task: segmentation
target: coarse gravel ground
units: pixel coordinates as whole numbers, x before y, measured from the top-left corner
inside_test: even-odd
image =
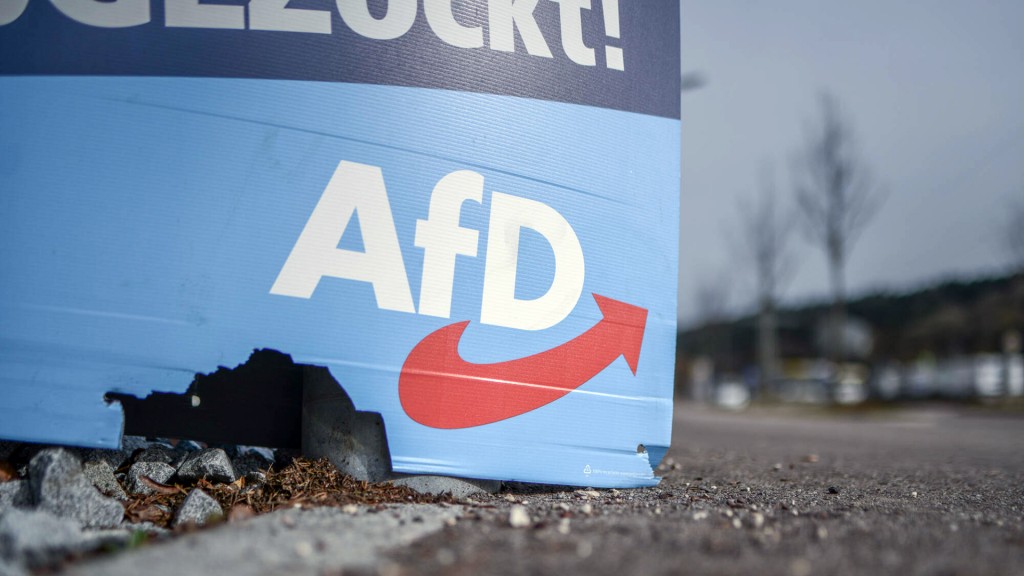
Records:
[[[411,504],[403,506],[301,509],[282,510],[249,519],[239,524],[183,535],[168,543],[154,545],[69,566],[64,573],[85,576],[174,576],[211,574],[316,576],[323,574],[339,574],[342,567],[375,571],[386,564],[381,557],[382,550],[407,545],[418,538],[440,530],[446,520],[457,517],[461,511],[459,506]]]
[[[672,447],[662,467],[663,480],[657,488],[613,491],[510,484],[498,495],[478,495],[458,506],[442,504],[279,512],[114,555],[97,557],[66,567],[75,574],[162,573],[275,574],[421,574],[786,574],[1024,575],[1024,415],[942,405],[843,413],[786,409],[757,409],[738,415],[678,405]]]

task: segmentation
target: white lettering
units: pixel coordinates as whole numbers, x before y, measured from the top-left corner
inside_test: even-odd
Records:
[[[528,330],[542,330],[557,324],[569,315],[579,300],[584,284],[584,257],[578,238],[569,223],[556,211],[546,204],[497,192],[492,194],[482,301],[481,323]],[[532,300],[522,300],[515,297],[520,232],[525,226],[539,232],[551,246],[555,257],[555,271],[551,285],[545,294]]]
[[[21,16],[28,4],[28,0],[0,0],[0,26],[8,24],[14,21]]]
[[[551,0],[560,3],[560,15],[562,46],[567,56],[575,63],[587,66],[596,66],[595,51],[585,45],[583,40],[582,19],[582,10],[591,10],[591,0]]]
[[[270,290],[272,294],[308,299],[312,296],[324,276],[371,283],[378,308],[416,314],[381,168],[342,160],[335,171]],[[492,192],[480,315],[480,323],[525,330],[542,330],[558,324],[573,311],[582,293],[585,273],[584,257],[577,235],[568,222],[555,209],[543,203],[498,192]],[[477,257],[479,231],[460,227],[461,210],[466,201],[482,202],[485,178],[475,171],[461,170],[447,174],[433,187],[426,219],[417,220],[413,244],[424,251],[418,313],[443,318],[450,318],[457,256]],[[543,295],[530,299],[518,299],[515,292],[519,261],[520,236],[524,227],[538,232],[550,246],[555,257],[551,284]],[[359,217],[363,246],[363,252],[337,248],[352,217]]]
[[[119,28],[136,26],[148,23],[150,19],[150,9],[149,0],[116,0],[112,2],[104,2],[96,0],[51,0],[52,4],[61,12],[67,16],[81,23],[97,27],[112,28]],[[3,23],[3,16],[4,8],[0,8],[0,23]],[[25,0],[20,8],[24,11]],[[19,2],[14,0],[15,9]]]
[[[196,0],[165,0],[165,23],[169,27],[208,28],[215,29],[245,29],[245,7],[219,4],[203,4]]]
[[[601,0],[605,29],[608,36],[614,38],[620,38],[619,0]],[[605,47],[606,51],[606,64],[609,69],[624,71],[624,55],[621,47],[609,45]]]
[[[249,28],[255,30],[282,31],[327,34],[331,34],[331,15],[329,11],[305,9],[287,8],[288,0],[250,0],[249,7]]]
[[[441,40],[451,45],[462,48],[478,48],[484,45],[482,26],[468,27],[463,26],[455,19],[452,9],[452,0],[424,0],[423,4],[427,21],[430,27]]]
[[[270,291],[275,294],[309,299],[323,276],[367,282],[372,284],[378,308],[403,312],[415,313],[407,277],[381,169],[377,167],[342,160],[338,166]],[[339,249],[338,245],[353,214],[357,214],[362,232],[363,252]]]
[[[492,50],[514,53],[519,40],[528,55],[554,58],[535,15],[540,0],[422,0],[426,24],[441,42],[458,48],[477,49],[486,45]],[[164,23],[166,27],[294,32],[330,35],[333,31],[333,15],[330,10],[289,7],[291,0],[251,0],[235,3],[231,0],[163,0]],[[392,40],[405,36],[416,23],[420,0],[334,0],[339,15],[348,28],[360,36],[375,40]],[[151,0],[49,0],[61,13],[83,24],[108,28],[119,28],[144,25],[151,21]],[[584,11],[591,12],[593,0],[550,0],[558,5],[562,49],[569,60],[582,66],[595,66],[597,49],[587,46],[583,35]],[[606,35],[612,39],[620,39],[619,0],[601,0]],[[0,27],[21,18],[30,0],[0,0]],[[624,70],[624,59],[622,47],[609,45],[605,48],[605,64],[609,69]],[[487,11],[486,26],[480,22],[484,7]],[[376,7],[383,7],[382,16]],[[553,9],[546,3],[545,10]]]
[[[424,249],[423,271],[419,299],[419,313],[448,319],[450,313],[456,260],[457,254],[472,257],[477,256],[478,231],[460,227],[459,223],[462,204],[468,199],[480,203],[482,199],[484,182],[483,176],[473,171],[464,170],[448,174],[437,183],[432,193],[429,208],[428,220],[417,220],[415,245]]]
[[[342,18],[346,25],[359,35],[372,39],[387,40],[398,38],[410,30],[415,20],[417,12],[417,0],[387,0],[387,9],[384,17],[379,20],[373,17],[369,10],[368,0],[336,0],[337,7]]]
[[[507,52],[514,52],[515,46],[514,32],[518,30],[528,53],[532,55],[551,58],[552,55],[534,18],[533,13],[539,0],[488,0],[489,39],[491,49]]]

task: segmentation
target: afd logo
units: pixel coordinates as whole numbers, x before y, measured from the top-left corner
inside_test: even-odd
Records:
[[[382,170],[375,166],[343,161],[337,167],[271,289],[272,294],[309,299],[324,276],[371,283],[379,309],[416,313]],[[527,330],[541,330],[556,325],[573,311],[582,293],[585,273],[584,255],[577,234],[563,216],[544,203],[494,191],[491,196],[480,321],[484,324]],[[478,257],[479,231],[460,227],[459,218],[464,202],[483,202],[484,176],[470,170],[459,170],[446,175],[434,186],[426,219],[417,220],[414,243],[423,250],[423,264],[418,305],[418,314],[449,319],[457,257]],[[553,279],[546,293],[534,299],[519,299],[515,294],[521,228],[529,228],[540,234],[553,249],[555,267]],[[364,251],[360,252],[337,248],[354,213],[358,213]]]
[[[635,376],[646,325],[647,309],[593,294],[603,318],[585,332],[556,347],[530,356],[485,365],[464,361],[457,348],[470,321],[453,323],[426,336],[408,354],[399,377],[399,395],[404,411],[413,421],[435,428],[451,429],[481,426],[521,415],[553,402],[586,383],[622,355]],[[378,308],[416,314],[382,171],[380,167],[344,161],[340,162],[271,289],[272,294],[309,299],[324,276],[371,283]],[[584,257],[577,235],[564,217],[545,203],[492,191],[480,323],[529,330],[541,330],[555,325],[571,313],[581,296],[584,282]],[[446,318],[450,315],[456,258],[477,256],[479,231],[460,226],[459,217],[464,202],[482,203],[485,177],[473,171],[459,170],[444,176],[432,190],[427,218],[417,220],[414,242],[424,253],[418,314]],[[532,228],[550,244],[555,257],[555,274],[547,293],[533,299],[519,299],[514,295],[521,229]],[[348,223],[358,213],[364,250],[360,252],[338,248]]]

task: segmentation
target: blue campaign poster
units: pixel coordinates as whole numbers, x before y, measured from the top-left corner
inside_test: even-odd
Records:
[[[120,442],[122,410],[103,395],[185,391],[195,373],[240,365],[255,348],[279,350],[299,363],[327,367],[360,409],[383,415],[395,471],[599,486],[638,486],[656,483],[652,468],[667,450],[671,429],[676,306],[679,158],[679,7],[674,1],[604,0],[555,1],[349,0],[207,4],[188,0],[21,0],[0,5],[0,430],[1,438],[110,448]]]

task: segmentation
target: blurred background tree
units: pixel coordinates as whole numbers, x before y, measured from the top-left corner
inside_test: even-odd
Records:
[[[854,133],[836,98],[827,92],[820,96],[820,121],[807,131],[804,148],[799,152],[794,170],[795,195],[804,230],[810,240],[824,252],[828,263],[832,304],[827,325],[826,356],[835,361],[842,360],[844,355],[842,335],[846,324],[846,298],[845,267],[855,242],[881,205],[882,197],[857,149]]]
[[[740,230],[738,235],[740,259],[755,274],[758,316],[757,327],[757,354],[759,374],[762,383],[779,377],[779,359],[777,310],[781,291],[795,269],[791,243],[794,215],[791,209],[781,206],[776,191],[774,173],[769,165],[762,169],[760,187],[754,198],[738,205]]]

